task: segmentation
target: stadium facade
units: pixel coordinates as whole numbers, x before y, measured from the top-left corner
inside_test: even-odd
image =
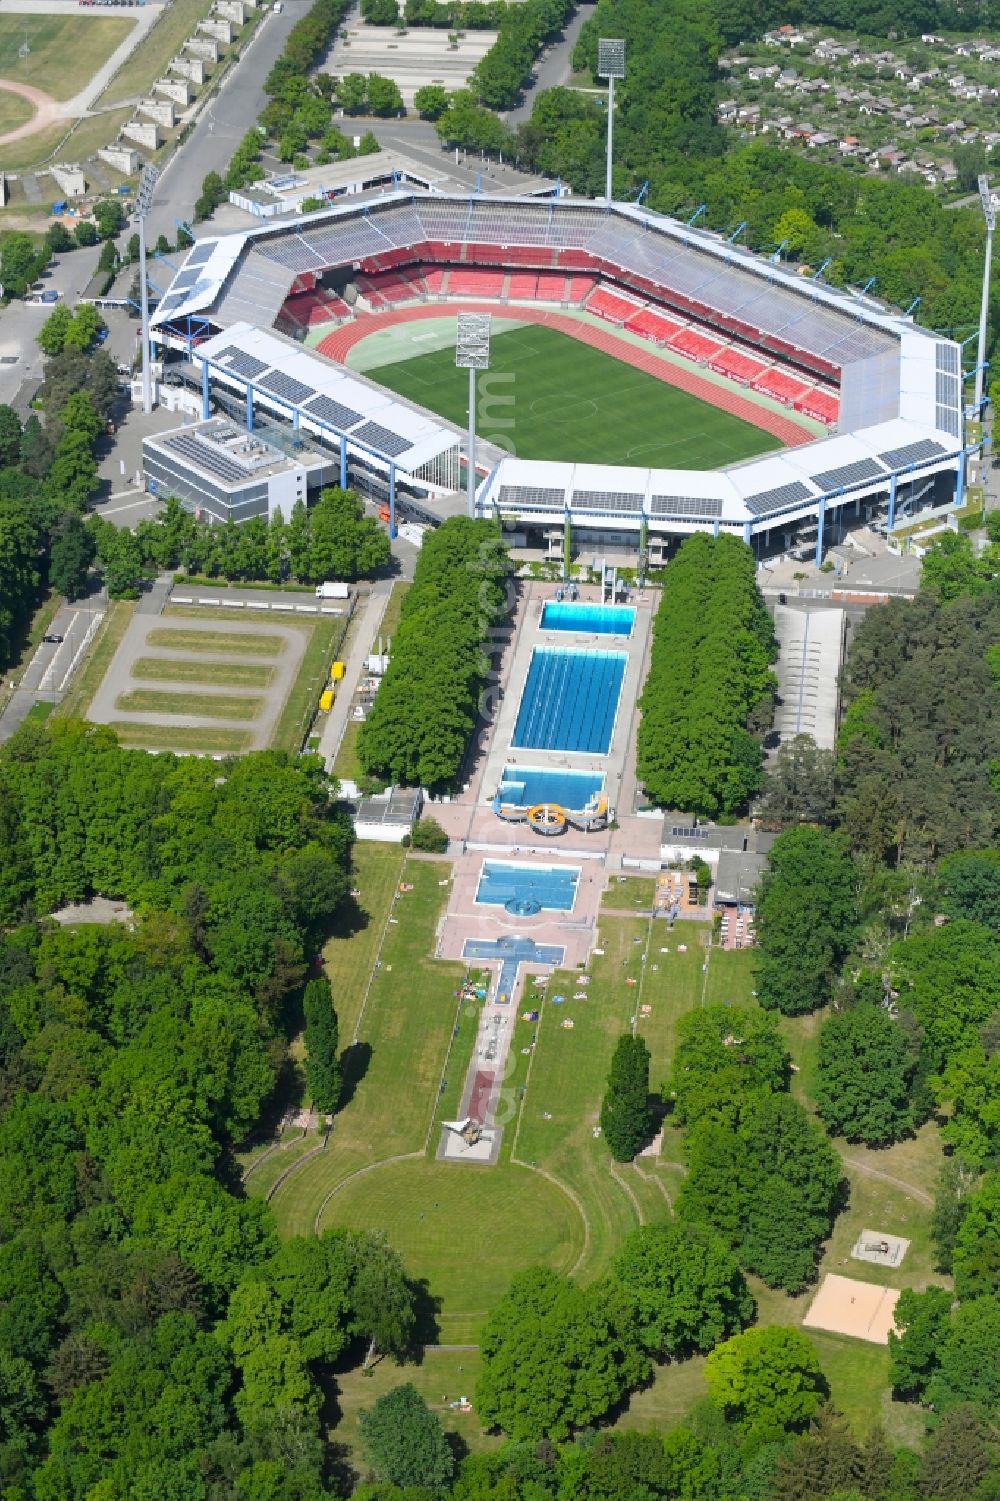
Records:
[[[962,504],[966,469],[960,346],[859,295],[835,290],[706,232],[634,207],[564,199],[462,198],[407,190],[365,202],[343,201],[298,220],[195,242],[156,310],[152,336],[199,381],[206,418],[213,398],[231,412],[235,402],[249,429],[261,415],[336,456],[342,481],[428,518],[454,511],[461,435],[456,429],[296,342],[282,313],[292,297],[361,276],[408,275],[407,268],[501,269],[512,278],[526,271],[592,278],[604,296],[621,299],[629,326],[655,341],[658,327],[674,349],[699,351],[714,370],[753,385],[838,428],[812,442],[724,468],[699,471],[558,463],[501,457],[477,490],[477,510],[556,551],[569,531],[579,543],[647,550],[654,562],[673,539],[699,529],[739,534],[763,553],[806,543],[821,555],[825,528],[882,516],[889,521],[925,492]]]

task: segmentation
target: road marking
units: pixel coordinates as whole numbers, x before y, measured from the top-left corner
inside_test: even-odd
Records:
[[[64,692],[80,658],[89,645],[103,616],[103,611],[94,614],[85,634],[83,641],[74,656],[66,673],[58,686],[58,692]]]
[[[54,676],[56,669],[62,655],[62,644],[60,644],[54,653],[39,682],[39,689],[49,688],[51,680]],[[75,611],[63,634],[70,637],[81,612]]]

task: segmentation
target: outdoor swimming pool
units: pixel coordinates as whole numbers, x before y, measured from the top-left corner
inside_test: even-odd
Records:
[[[528,807],[543,803],[556,803],[569,810],[583,810],[591,798],[603,788],[603,776],[599,773],[559,771],[509,765],[503,771],[500,790],[502,803]]]
[[[569,911],[573,907],[580,874],[579,867],[550,867],[520,864],[513,862],[488,860],[484,862],[476,896],[477,903],[503,906],[508,910],[527,915],[542,909]]]
[[[546,601],[543,607],[540,624],[542,629],[590,634],[631,636],[635,618],[635,610],[631,607],[555,601]]]
[[[538,647],[534,649],[522,694],[511,743],[512,747],[604,754],[610,747],[627,659],[626,653],[563,650]]]

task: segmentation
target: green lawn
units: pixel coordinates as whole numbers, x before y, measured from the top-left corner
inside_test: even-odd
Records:
[[[208,629],[204,630],[179,627],[158,627],[149,631],[146,638],[148,645],[186,651],[220,654],[268,657],[280,656],[286,649],[286,641],[282,636],[259,633],[229,633]]]
[[[263,707],[263,699],[244,695],[208,694],[181,690],[133,689],[117,696],[115,706],[119,711],[200,716],[225,719],[252,720],[258,717]]]
[[[339,1115],[329,1151],[303,1167],[275,1197],[274,1210],[285,1233],[312,1233],[317,1225],[338,1224],[339,1198],[329,1197],[353,1172],[401,1154],[417,1154],[422,1160],[437,1102],[441,1076],[458,1009],[454,994],[465,967],[428,959],[434,947],[434,933],[447,890],[448,864],[431,861],[407,861],[402,870],[414,890],[396,897],[389,922],[384,903],[387,885],[398,888],[397,873],[381,865],[377,884],[358,873],[363,901],[374,896],[373,932],[364,927],[359,934],[334,938],[326,954],[343,942],[351,956],[331,965],[334,996],[341,1018],[341,1038],[346,1047],[357,1034],[357,1044],[345,1060],[348,1100]],[[345,999],[336,974],[355,963],[365,993]],[[372,973],[370,967],[377,953],[381,966]],[[351,1010],[358,1016],[350,1027]]]
[[[122,744],[148,749],[209,754],[238,754],[251,749],[252,733],[224,727],[189,727],[178,725],[150,725],[127,721],[111,721],[110,726],[116,733]]]
[[[189,682],[238,687],[265,688],[273,681],[275,667],[266,664],[251,662],[225,662],[202,660],[167,659],[156,657],[139,657],[131,665],[131,676],[140,679],[185,683]]]
[[[34,109],[28,100],[17,94],[4,90],[0,94],[0,134],[5,134],[26,124],[33,117]]]
[[[82,89],[129,33],[136,21],[136,15],[111,17],[8,14],[0,17],[0,78],[27,84],[42,90],[60,101],[70,99]],[[26,42],[29,50],[26,57],[20,54]]]
[[[653,877],[623,876],[613,877],[602,897],[601,910],[626,911],[632,910],[645,912],[652,909],[655,898],[656,882]]]
[[[483,439],[499,438],[522,458],[701,469],[710,469],[780,447],[771,435],[682,391],[550,328],[533,325],[502,332],[492,342],[489,378],[481,377],[477,426]],[[378,382],[461,426],[467,422],[467,374],[455,367],[453,349],[446,348],[377,368]]]

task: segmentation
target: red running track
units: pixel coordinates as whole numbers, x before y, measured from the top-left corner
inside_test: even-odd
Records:
[[[631,344],[610,332],[556,312],[519,306],[500,313],[523,321],[545,324],[675,387],[772,435],[788,448],[815,442],[817,436],[790,417],[761,406],[735,391],[730,391],[698,375]],[[380,329],[399,324],[466,311],[498,314],[498,303],[450,302],[446,304],[416,306],[362,314],[329,334],[317,347],[321,355],[345,364],[348,352],[364,338]]]

